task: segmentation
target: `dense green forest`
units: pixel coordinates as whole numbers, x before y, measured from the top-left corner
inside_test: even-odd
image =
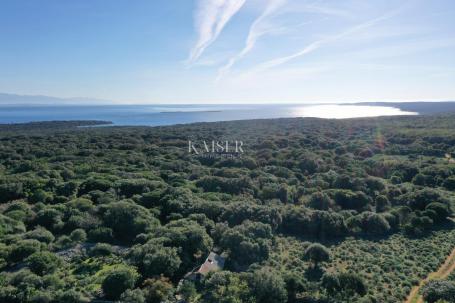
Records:
[[[0,126],[0,302],[147,302],[268,303],[403,302],[413,286],[439,267],[455,247],[455,229],[451,217],[455,202],[455,115],[332,120],[305,118],[202,123],[164,127],[78,127],[85,124],[94,125],[98,122],[55,122]],[[422,289],[426,302],[455,302],[455,279],[452,274],[447,280],[430,282]],[[189,149],[189,142],[242,141],[243,153],[197,155]],[[186,274],[203,264],[211,251],[225,259],[224,269],[210,272],[200,279],[185,279]]]

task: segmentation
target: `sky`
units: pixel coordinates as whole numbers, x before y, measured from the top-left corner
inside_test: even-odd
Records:
[[[84,97],[104,99],[119,103],[310,103],[326,102],[455,100],[455,1],[451,0],[154,0],[81,0],[73,1],[51,0],[0,0],[0,92],[31,95],[44,95],[60,97]]]

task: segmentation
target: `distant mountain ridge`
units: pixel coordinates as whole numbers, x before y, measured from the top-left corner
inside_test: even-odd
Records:
[[[55,97],[40,95],[24,95],[4,93],[0,93],[0,105],[103,105],[112,104],[112,101],[93,98],[77,98],[63,98]]]

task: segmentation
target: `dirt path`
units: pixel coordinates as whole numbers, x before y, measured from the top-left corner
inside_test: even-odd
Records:
[[[419,293],[420,288],[427,282],[430,280],[447,278],[451,272],[455,270],[455,247],[451,253],[446,259],[443,265],[437,271],[432,273],[426,278],[420,282],[418,286],[414,286],[405,302],[406,303],[423,303],[423,300]]]

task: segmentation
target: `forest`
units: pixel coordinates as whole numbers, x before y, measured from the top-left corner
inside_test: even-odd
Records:
[[[455,114],[367,118],[338,120],[307,118],[237,121],[153,127],[97,127],[98,121],[46,122],[0,126],[0,302],[10,303],[99,302],[152,303],[164,302],[213,303],[389,303],[404,302],[413,288],[442,265],[455,247],[455,226],[452,219],[455,203]],[[430,281],[419,290],[424,302],[455,302],[455,273],[445,279]],[[200,155],[189,152],[188,142],[213,141],[241,141],[243,152]],[[216,268],[208,254],[217,256],[224,263]],[[199,275],[191,279],[195,269]]]

